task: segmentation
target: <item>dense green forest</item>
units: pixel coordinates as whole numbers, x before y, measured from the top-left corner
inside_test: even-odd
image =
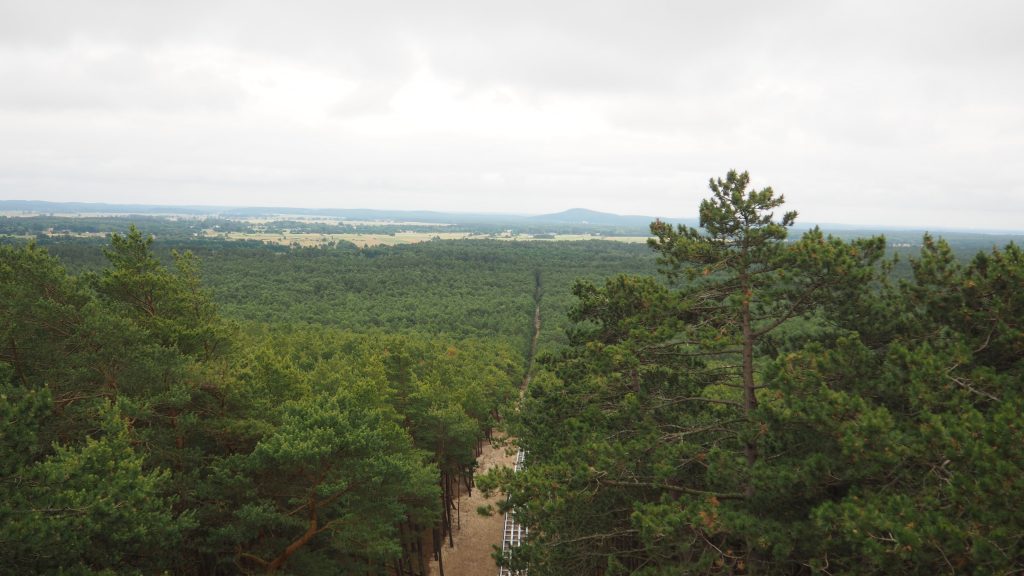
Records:
[[[531,334],[536,283],[542,286],[542,316],[547,319],[540,334],[542,350],[566,342],[567,312],[573,304],[572,285],[579,279],[598,281],[616,273],[656,274],[655,258],[644,245],[604,241],[542,242],[507,242],[491,240],[435,241],[390,247],[359,248],[345,241],[332,246],[294,248],[251,241],[229,241],[218,239],[157,240],[168,265],[170,251],[189,251],[202,262],[202,279],[223,315],[242,322],[296,325],[309,323],[358,330],[370,329],[502,339],[524,351]],[[74,272],[98,271],[107,263],[103,251],[106,239],[49,238],[36,241]]]
[[[420,574],[451,534],[454,495],[479,483],[511,494],[507,505],[531,531],[509,562],[531,574],[1011,574],[1022,570],[1024,542],[1024,355],[1024,253],[1013,243],[996,249],[974,236],[962,244],[925,236],[893,262],[892,239],[791,231],[795,216],[770,189],[749,191],[747,174],[729,173],[701,206],[699,229],[653,222],[651,247],[603,241],[560,242],[440,241],[364,249],[343,241],[307,248],[201,237],[199,229],[230,222],[140,219],[138,230],[123,220],[2,220],[16,237],[0,246],[0,565],[11,574]],[[475,475],[475,458],[496,427],[506,429],[527,452],[526,471]],[[520,404],[536,306],[541,308],[540,361]],[[41,226],[74,232],[117,233],[104,237],[36,236]]]
[[[438,242],[360,250],[348,243],[306,249],[173,235],[159,242],[132,227],[108,238],[44,237],[35,242],[16,241],[0,248],[3,455],[0,566],[16,573],[169,573],[421,574],[451,531],[453,498],[459,486],[472,487],[476,454],[518,395],[538,301],[552,318],[565,318],[576,277],[602,278],[620,269],[653,273],[654,261],[640,246],[603,242],[529,244],[490,241]],[[553,349],[563,331],[555,320],[542,339]]]
[[[502,340],[366,330],[354,331],[326,325],[238,324],[219,314],[199,276],[196,256],[175,252],[170,268],[155,257],[151,239],[133,230],[112,238],[104,268],[71,276],[57,259],[36,246],[0,247],[0,287],[3,450],[0,477],[0,562],[7,573],[126,573],[225,574],[287,571],[296,574],[425,572],[424,564],[450,529],[453,486],[471,482],[478,448],[516,393],[523,366],[522,350]]]

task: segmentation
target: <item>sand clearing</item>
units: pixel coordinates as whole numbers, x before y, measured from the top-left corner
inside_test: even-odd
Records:
[[[445,576],[497,576],[498,569],[491,555],[494,546],[501,546],[504,517],[498,512],[487,518],[476,513],[478,507],[490,504],[496,507],[498,501],[506,497],[497,493],[489,499],[484,498],[480,490],[474,490],[471,497],[463,496],[459,504],[461,512],[461,529],[456,527],[454,531],[454,548],[448,548],[447,541],[442,549],[442,554]],[[483,473],[496,466],[512,467],[516,454],[508,455],[505,447],[494,448],[488,443],[478,461],[480,465],[478,473]],[[431,576],[439,576],[437,562],[431,562]]]

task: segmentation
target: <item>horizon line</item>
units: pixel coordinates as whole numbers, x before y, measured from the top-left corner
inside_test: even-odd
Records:
[[[390,208],[303,206],[246,205],[184,204],[122,203],[99,201],[65,201],[22,199],[0,199],[0,207],[8,203],[32,203],[52,205],[80,205],[116,208],[138,207],[142,208],[210,210],[201,214],[216,215],[223,211],[236,210],[279,210],[274,215],[289,215],[288,210],[313,211],[349,211],[411,213],[428,213],[437,215],[498,217],[503,216],[526,218],[560,215],[567,212],[582,211],[621,218],[641,218],[653,220],[661,220],[672,223],[698,220],[698,216],[655,216],[639,214],[623,214],[601,211],[579,206],[570,207],[560,211],[536,213],[518,212],[441,210],[422,208]],[[928,227],[920,225],[908,225],[829,222],[797,222],[797,228],[828,227],[837,227],[852,231],[858,230],[899,231],[942,231],[985,234],[1024,235],[1024,229],[986,228],[963,226],[948,226]],[[146,215],[131,211],[117,212],[117,216]],[[171,212],[163,215],[175,215]]]

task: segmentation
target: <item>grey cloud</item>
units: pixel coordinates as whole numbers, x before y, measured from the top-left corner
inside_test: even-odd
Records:
[[[1024,151],[1024,76],[1016,72],[1024,58],[1024,3],[1005,1],[814,2],[540,1],[342,2],[323,0],[284,4],[241,0],[157,2],[114,0],[67,2],[0,0],[0,197],[108,194],[107,201],[146,187],[165,202],[177,192],[195,202],[215,192],[272,195],[277,188],[294,201],[340,205],[363,201],[372,189],[374,202],[452,209],[538,211],[581,205],[627,212],[692,213],[708,178],[732,167],[750,169],[757,181],[775,186],[807,215],[819,219],[953,224],[958,211],[973,224],[1020,228],[1024,209],[1024,178],[1016,170]],[[565,102],[594,107],[602,123],[575,137],[537,135],[519,140],[465,133],[369,137],[352,133],[350,121],[389,114],[391,101],[421,67],[461,90],[463,102],[499,89],[540,110]],[[236,70],[261,61],[311,70],[356,85],[354,92],[334,95],[322,123],[244,116],[251,95]],[[204,60],[203,48],[232,55],[227,64]],[[168,68],[165,55],[186,54]]]
[[[169,69],[153,59],[150,54],[137,52],[123,47],[101,49],[99,54],[85,54],[79,50],[62,47],[48,50],[34,49],[11,50],[0,53],[0,82],[5,88],[0,94],[0,108],[50,111],[73,110],[127,110],[145,108],[164,110],[203,109],[221,111],[235,107],[245,96],[237,81],[199,60],[179,69]]]

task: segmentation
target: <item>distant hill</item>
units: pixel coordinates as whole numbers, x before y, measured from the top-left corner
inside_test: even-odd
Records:
[[[655,217],[638,215],[620,215],[581,208],[575,208],[556,213],[539,215],[529,217],[529,220],[535,222],[587,225],[639,227],[645,227],[655,220]]]

